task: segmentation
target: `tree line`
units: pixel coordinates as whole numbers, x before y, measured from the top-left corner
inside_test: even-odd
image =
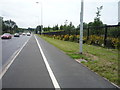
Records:
[[[84,30],[83,31],[85,36],[89,36],[88,34],[94,35],[98,35],[101,36],[106,34],[104,33],[108,33],[109,36],[116,37],[120,34],[120,30],[118,28],[120,27],[116,26],[118,27],[107,27],[108,25],[103,23],[101,19],[100,20],[101,15],[101,13],[100,15],[102,8],[103,10],[103,6],[99,6],[101,7],[97,7],[96,16],[97,17],[95,17],[93,22],[85,23],[84,21],[83,26]],[[43,32],[41,30],[41,26],[37,26],[36,30],[36,34],[38,30],[40,32],[38,33],[54,32],[60,32],[61,30],[61,34],[63,30],[65,33],[63,34],[74,35],[79,35],[80,33],[80,24],[76,27],[74,26],[72,22],[69,22],[68,24],[68,20],[65,20],[65,24],[64,25],[60,25],[60,26],[57,24],[51,27],[50,26],[46,27],[43,28]],[[106,26],[108,30],[106,31],[108,32],[105,32]]]
[[[7,33],[13,33],[18,32],[18,28],[19,29],[17,25],[14,21],[10,20],[4,20],[6,21],[2,21],[2,29],[3,33],[9,32]]]
[[[9,33],[13,34],[16,33],[29,32],[33,32],[35,29],[29,27],[26,29],[27,28],[22,28],[18,27],[18,26],[15,21],[11,20],[4,20],[6,21],[2,20],[2,33]]]
[[[72,23],[71,21],[67,26],[67,20],[65,20],[65,24],[63,25],[58,26],[58,24],[57,24],[52,27],[48,26],[49,27],[44,27],[43,30],[44,32],[48,31],[52,31],[50,30],[55,31],[60,30],[69,31],[67,32],[72,31],[70,32],[78,31],[79,33],[80,27],[80,23],[76,28]],[[104,6],[99,6],[101,7],[97,7],[96,17],[95,17],[93,22],[85,23],[84,21],[83,26],[84,28],[91,27],[105,26],[104,25],[103,23],[100,19],[101,14],[100,13],[103,7]],[[41,26],[37,26],[36,30],[39,30],[41,33]]]

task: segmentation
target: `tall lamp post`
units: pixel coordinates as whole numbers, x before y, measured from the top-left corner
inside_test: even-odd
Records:
[[[84,2],[83,4],[84,0],[81,0],[81,6],[80,19],[80,41],[79,39],[80,47],[80,54],[84,53],[83,52],[83,6]]]
[[[118,23],[120,26],[120,0],[118,3]]]
[[[42,2],[40,2],[41,6],[41,33],[43,33],[43,27],[42,22],[43,24],[42,15]],[[38,4],[39,4],[39,2],[35,2]]]
[[[2,29],[3,17],[0,16],[0,35],[2,35]]]

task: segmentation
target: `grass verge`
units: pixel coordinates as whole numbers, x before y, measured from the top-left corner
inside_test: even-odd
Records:
[[[63,51],[68,55],[74,59],[85,59],[87,62],[82,61],[83,64],[88,67],[95,72],[102,76],[106,78],[110,81],[120,86],[120,83],[118,81],[118,50],[114,49],[108,49],[96,46],[84,44],[83,47],[83,52],[85,53],[81,54],[83,55],[79,54],[79,44],[77,43],[66,41],[59,40],[43,36],[38,35],[42,38],[51,44],[55,46]]]

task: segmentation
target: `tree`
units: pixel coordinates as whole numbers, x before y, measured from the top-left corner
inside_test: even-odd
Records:
[[[36,28],[35,33],[38,34],[36,33],[41,34],[41,26],[39,24]]]
[[[5,22],[4,20],[2,24],[3,28],[3,33],[7,32],[11,33],[15,33],[18,28],[18,27],[14,21],[10,20],[6,20]]]
[[[58,24],[54,26],[53,25],[53,30],[59,30]]]
[[[120,22],[118,22],[118,25],[120,25]]]
[[[64,30],[64,26],[62,24],[60,27],[60,30]]]
[[[104,25],[102,21],[100,19],[101,13],[100,15],[102,8],[103,10],[103,6],[99,6],[101,7],[97,7],[96,17],[94,18],[94,22],[92,22],[88,23],[88,26],[92,28],[92,33],[90,34],[95,34],[99,35],[99,34],[103,33],[103,30],[99,30],[99,26],[100,27]]]
[[[88,24],[84,22],[83,23],[83,28],[87,28],[88,26]]]
[[[73,25],[71,21],[69,25],[68,24],[68,29],[71,31],[75,29],[74,25]]]
[[[100,18],[101,14],[100,16],[101,9],[102,11],[103,6],[99,6],[101,7],[97,7],[97,13],[96,11],[97,18]]]
[[[70,25],[63,25],[65,26],[65,30],[70,36],[70,34],[74,34],[75,32],[75,28],[73,24],[72,23],[71,21],[69,24]]]
[[[96,17],[94,19],[93,26],[102,26],[103,24],[103,23],[100,19],[101,14],[100,14],[103,7],[104,6],[99,6],[101,7],[97,7]]]

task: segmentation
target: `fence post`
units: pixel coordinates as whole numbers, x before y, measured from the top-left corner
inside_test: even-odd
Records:
[[[107,28],[108,28],[106,24],[105,26],[105,30],[104,41],[104,46],[106,46],[107,42]]]
[[[89,26],[87,29],[88,33],[87,31],[87,40],[89,40],[89,36],[90,32],[89,31]]]

